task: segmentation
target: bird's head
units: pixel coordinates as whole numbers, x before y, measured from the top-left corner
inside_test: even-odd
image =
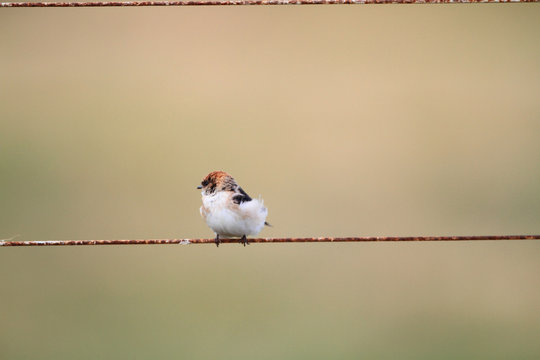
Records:
[[[233,177],[223,171],[214,171],[210,173],[202,180],[201,185],[198,186],[197,189],[202,189],[204,194],[209,195],[214,193],[217,191],[233,191],[237,185],[237,184]]]

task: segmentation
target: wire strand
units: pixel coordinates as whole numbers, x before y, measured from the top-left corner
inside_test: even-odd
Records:
[[[432,241],[474,241],[497,240],[540,240],[540,235],[496,235],[492,236],[424,236],[402,237],[393,236],[385,237],[332,237],[298,238],[258,238],[248,239],[250,243],[310,243],[333,242],[411,242],[415,241],[419,242]],[[200,238],[198,239],[139,239],[117,240],[62,240],[40,241],[0,241],[0,246],[67,246],[90,245],[151,245],[184,244],[215,244],[214,238]],[[241,239],[220,239],[220,243],[236,243],[243,244]]]
[[[87,2],[83,1],[79,2],[0,2],[0,7],[96,7],[159,6],[211,6],[256,5],[332,5],[357,4],[442,4],[459,3],[463,4],[470,3],[531,3],[540,2],[540,0],[221,0],[199,1],[123,1]]]

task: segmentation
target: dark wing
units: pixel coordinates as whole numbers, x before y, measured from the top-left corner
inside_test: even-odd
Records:
[[[244,202],[248,202],[252,200],[252,198],[240,187],[238,187],[237,191],[238,189],[239,194],[234,195],[232,198],[234,203],[239,204],[243,203]]]

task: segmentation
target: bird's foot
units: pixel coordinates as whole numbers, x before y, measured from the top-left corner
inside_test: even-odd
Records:
[[[241,239],[242,242],[245,248],[246,245],[249,245],[249,242],[246,236],[247,235],[243,235]]]
[[[220,242],[219,235],[220,234],[216,234],[215,243],[217,248],[218,247],[219,247]]]

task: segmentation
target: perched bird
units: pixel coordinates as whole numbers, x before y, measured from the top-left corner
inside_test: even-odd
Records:
[[[265,225],[270,226],[266,221],[268,210],[264,207],[262,199],[252,199],[237,183],[234,178],[225,172],[221,171],[215,171],[208,174],[197,188],[202,190],[202,205],[200,209],[201,216],[204,218],[208,226],[215,232],[216,236],[215,241],[217,247],[220,243],[220,236],[227,237],[240,237],[244,245],[248,244],[247,235],[255,235],[259,233]]]

